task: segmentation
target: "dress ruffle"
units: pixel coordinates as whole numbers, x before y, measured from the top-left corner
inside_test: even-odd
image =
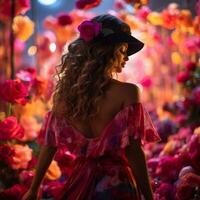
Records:
[[[150,116],[148,112],[142,104],[143,103],[136,103],[129,107],[128,107],[127,111],[125,114],[125,120],[127,124],[122,134],[121,143],[121,147],[124,148],[128,145],[130,144],[130,139],[140,139],[142,144],[144,144],[150,142],[157,142],[161,140],[161,139],[154,126]]]
[[[39,137],[38,135],[37,141],[40,145],[51,146],[55,147],[59,145],[58,138],[58,136],[56,134],[56,129],[54,119],[51,111],[48,111],[45,116],[44,119],[42,126],[40,130]]]

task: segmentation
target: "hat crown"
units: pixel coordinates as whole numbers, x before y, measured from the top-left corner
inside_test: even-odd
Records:
[[[124,32],[128,34],[132,34],[131,33],[129,25],[117,18],[116,17],[109,14],[105,14],[97,16],[92,19],[93,22],[97,22],[102,24],[102,29],[106,31],[107,30],[111,30],[116,33],[119,32]]]

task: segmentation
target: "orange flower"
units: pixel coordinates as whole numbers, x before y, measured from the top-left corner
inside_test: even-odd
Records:
[[[163,10],[162,14],[163,22],[163,27],[167,28],[168,29],[174,29],[176,26],[177,19],[177,15],[175,14],[170,13],[170,11],[168,10]]]
[[[200,37],[200,16],[196,16],[194,19],[193,23],[194,33],[198,36]]]
[[[13,29],[16,36],[19,40],[24,41],[25,41],[33,34],[34,30],[34,25],[33,21],[31,21],[29,17],[25,16],[23,16],[19,15],[14,18]]]
[[[56,161],[54,160],[53,160],[50,165],[45,175],[46,178],[50,180],[54,180],[58,179],[61,175],[61,171]]]
[[[16,144],[12,147],[14,147],[15,155],[13,157],[13,162],[11,164],[12,169],[26,169],[30,160],[32,159],[32,149],[27,146],[29,145],[24,145],[24,146],[22,145]]]
[[[192,27],[193,23],[192,25],[193,21],[192,20],[192,15],[190,11],[186,9],[182,9],[184,10],[181,10],[179,15],[177,19],[177,24],[181,30],[185,32],[186,30],[187,32],[187,28]]]
[[[20,123],[24,129],[25,130],[24,133],[24,137],[20,140],[23,141],[31,141],[37,137],[41,126],[39,125],[34,117],[23,115],[20,119]]]

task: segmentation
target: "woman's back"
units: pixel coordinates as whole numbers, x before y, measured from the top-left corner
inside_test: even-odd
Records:
[[[99,137],[101,133],[106,126],[115,116],[118,113],[126,106],[132,103],[138,102],[138,88],[136,85],[129,83],[121,82],[114,79],[112,79],[106,92],[105,91],[105,95],[100,98],[98,105],[100,109],[99,114],[92,118],[88,118],[86,122],[81,122],[78,120],[73,122],[73,126],[82,133],[83,133],[85,137],[90,138],[94,138]]]

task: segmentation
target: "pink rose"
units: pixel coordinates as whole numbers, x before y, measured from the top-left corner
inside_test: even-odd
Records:
[[[141,9],[136,10],[136,16],[140,18],[142,20],[146,21],[148,15],[151,11],[149,7],[145,6],[142,6]]]
[[[24,137],[20,140],[23,141],[31,141],[35,139],[38,135],[39,129],[40,131],[41,126],[34,117],[26,116],[21,116],[20,120],[20,124],[21,124],[25,131],[24,132]]]
[[[115,8],[119,9],[123,9],[124,8],[124,4],[123,0],[116,0],[114,5],[115,7]]]
[[[12,163],[12,159],[15,153],[14,149],[8,145],[7,144],[3,144],[1,145],[0,146],[0,160],[4,162],[9,165]]]
[[[76,3],[76,8],[81,9],[90,9],[97,6],[101,3],[101,0],[77,0]]]
[[[86,41],[87,42],[91,41],[92,39],[98,35],[102,27],[103,26],[99,23],[94,22],[90,21],[87,21],[87,20],[83,22],[78,26],[78,29],[80,33],[80,38]]]
[[[21,80],[17,79],[15,80],[7,80],[2,84],[0,86],[0,95],[3,100],[12,103],[17,103],[23,105],[25,105],[27,101],[26,97],[28,96],[28,88],[23,84]]]
[[[17,78],[24,82],[32,83],[32,82],[36,77],[36,69],[31,67],[29,67],[24,69],[23,69],[19,71],[16,75]]]
[[[13,116],[9,116],[11,117],[8,117],[1,122],[0,123],[0,140],[5,140],[12,139],[16,138],[14,139],[21,139],[24,135],[24,129],[17,123],[17,119]]]
[[[177,82],[183,83],[190,79],[190,73],[187,71],[182,71],[184,72],[180,72],[177,76],[176,78]]]
[[[64,26],[72,24],[73,21],[70,15],[66,13],[60,13],[57,18],[57,21],[60,26]]]
[[[3,200],[21,200],[23,196],[27,190],[25,186],[18,184],[16,184],[10,188],[6,189],[1,192],[0,193],[0,199]]]
[[[148,77],[144,77],[140,82],[143,87],[150,88],[152,85],[152,78],[147,76]]]
[[[13,162],[11,164],[12,169],[16,169],[14,170],[21,169],[26,169],[28,166],[30,160],[31,162],[32,156],[32,149],[27,145],[22,145],[16,144],[13,146],[15,151],[15,155],[13,157]]]

